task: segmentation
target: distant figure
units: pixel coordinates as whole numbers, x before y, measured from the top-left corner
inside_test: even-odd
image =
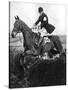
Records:
[[[36,26],[40,21],[41,23],[40,27],[41,25],[41,29],[44,28],[46,29],[47,33],[52,33],[54,31],[55,27],[53,25],[49,24],[48,23],[48,17],[44,12],[42,7],[40,7],[39,6],[38,11],[40,15],[38,19],[35,23],[34,26]]]

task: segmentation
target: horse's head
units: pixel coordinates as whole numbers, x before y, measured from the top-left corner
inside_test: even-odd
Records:
[[[18,34],[16,33],[20,33],[21,31],[21,26],[20,28],[21,24],[20,26],[20,20],[18,16],[16,18],[15,16],[15,21],[13,29],[11,35],[13,38]]]

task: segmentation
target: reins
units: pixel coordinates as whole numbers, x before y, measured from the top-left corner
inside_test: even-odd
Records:
[[[22,40],[19,32],[19,39],[22,44]]]

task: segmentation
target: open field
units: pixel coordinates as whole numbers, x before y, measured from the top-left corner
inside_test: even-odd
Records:
[[[10,37],[10,44],[8,45],[16,47],[19,46],[17,47],[22,47],[23,49],[23,37],[21,36],[20,38],[18,37],[14,38]],[[59,36],[64,49],[66,48],[66,36],[64,35],[60,35],[62,36]],[[20,39],[21,38],[22,41],[20,41]]]

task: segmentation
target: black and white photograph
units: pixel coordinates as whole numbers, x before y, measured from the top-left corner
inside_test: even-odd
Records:
[[[9,88],[19,88],[42,87],[53,86],[66,85],[66,50],[67,52],[66,43],[66,5],[64,4],[45,3],[29,2],[17,1],[10,1],[9,4]]]

